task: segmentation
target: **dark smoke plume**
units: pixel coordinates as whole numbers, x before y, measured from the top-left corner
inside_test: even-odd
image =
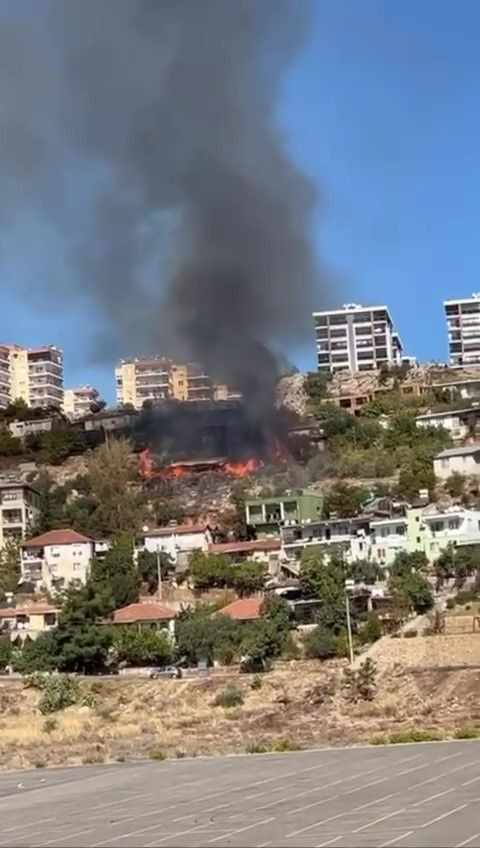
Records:
[[[34,207],[50,218],[70,247],[73,271],[68,278],[68,296],[91,300],[104,325],[96,356],[110,361],[117,355],[157,353],[185,356],[203,363],[212,374],[244,392],[252,408],[262,410],[272,404],[277,351],[309,334],[312,294],[317,290],[317,304],[325,297],[311,248],[311,216],[317,197],[310,181],[298,170],[287,153],[275,116],[283,74],[307,35],[311,9],[307,0],[50,0],[38,0],[32,4],[5,2],[0,21],[0,82],[2,93],[0,120],[0,175],[4,188],[0,206],[0,225],[6,226],[14,214]],[[72,209],[71,196],[81,180],[88,211]]]

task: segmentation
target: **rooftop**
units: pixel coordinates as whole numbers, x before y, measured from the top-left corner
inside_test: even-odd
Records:
[[[232,553],[264,551],[276,550],[280,550],[281,546],[280,541],[272,539],[230,542],[213,544],[209,545],[209,552],[217,554],[226,553],[224,554]]]
[[[447,449],[441,452],[435,456],[436,460],[455,456],[459,456],[463,455],[468,456],[480,452],[480,443],[476,443],[471,445],[461,446],[454,448]]]
[[[40,615],[58,613],[59,610],[54,606],[47,604],[32,604],[18,607],[8,607],[0,609],[0,618],[4,619],[7,618],[13,618],[19,615]]]
[[[152,601],[150,602],[137,602],[116,610],[113,615],[113,619],[115,623],[132,623],[146,621],[168,621],[176,617],[177,614],[175,610],[156,602]]]
[[[194,524],[178,524],[144,531],[143,535],[150,537],[166,537],[175,534],[182,535],[194,533],[205,533],[207,528],[206,525]]]
[[[14,488],[16,489],[20,488],[24,489],[28,489],[37,493],[38,495],[38,491],[34,487],[29,484],[19,481],[0,481],[0,489],[10,489]]]
[[[226,616],[232,619],[241,621],[246,620],[255,620],[260,618],[260,609],[263,602],[263,597],[250,597],[237,600],[219,610],[216,615]]]
[[[69,528],[49,531],[32,538],[22,543],[22,547],[42,547],[48,545],[63,545],[85,543],[92,543],[92,539]]]
[[[474,412],[480,413],[480,405],[475,405],[461,409],[447,410],[436,412],[425,413],[421,415],[417,416],[416,420],[427,420],[433,418],[438,418],[447,417],[455,415],[466,414]]]

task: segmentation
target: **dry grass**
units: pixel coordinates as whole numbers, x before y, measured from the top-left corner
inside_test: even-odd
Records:
[[[39,693],[23,687],[21,681],[0,681],[0,768],[34,767],[40,761],[52,766],[98,762],[120,761],[149,756],[151,751],[160,751],[168,757],[244,752],[246,747],[258,745],[270,751],[278,739],[293,740],[300,748],[367,741],[377,734],[401,733],[413,728],[451,737],[460,727],[475,727],[480,719],[478,675],[473,670],[447,672],[442,669],[412,673],[404,668],[404,647],[411,644],[441,639],[441,649],[427,651],[429,659],[445,652],[444,638],[391,641],[394,646],[401,646],[398,664],[392,665],[390,645],[387,650],[388,662],[382,665],[375,701],[352,704],[346,698],[342,684],[344,661],[286,663],[262,678],[262,688],[252,688],[250,675],[235,678],[235,686],[243,693],[243,705],[228,709],[213,707],[214,698],[225,689],[225,680],[215,678],[179,681],[152,681],[144,679],[113,679],[92,684],[96,690],[96,704],[92,707],[73,706],[55,714],[55,723],[45,728],[45,720],[36,707]],[[449,650],[449,662],[455,666],[455,651]]]

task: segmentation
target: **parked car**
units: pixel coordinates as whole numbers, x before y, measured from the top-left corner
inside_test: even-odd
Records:
[[[180,679],[182,676],[182,671],[179,667],[175,666],[166,666],[152,669],[149,675],[150,679]]]

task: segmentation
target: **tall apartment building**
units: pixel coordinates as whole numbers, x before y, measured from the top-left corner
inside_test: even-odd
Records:
[[[444,305],[446,317],[449,347],[449,360],[451,367],[464,366],[480,364],[480,293],[473,293],[470,298],[450,300],[444,301]]]
[[[40,502],[40,495],[32,486],[19,482],[5,481],[0,483],[0,548],[10,540],[19,542],[24,539],[35,522],[39,514]]]
[[[168,399],[174,399],[182,401],[195,400],[217,400],[226,399],[230,396],[226,386],[215,384],[210,376],[199,366],[193,363],[175,363],[163,357],[152,357],[119,361],[115,369],[117,403],[121,405],[132,404],[134,408],[140,409],[146,400],[157,401]]]
[[[91,405],[97,401],[99,396],[98,390],[91,386],[86,385],[70,389],[65,389],[64,393],[63,412],[71,419],[83,417],[91,412]]]
[[[398,365],[402,362],[403,348],[399,335],[395,331],[388,307],[384,306],[363,307],[357,304],[346,304],[341,309],[313,313],[315,327],[318,371],[331,372],[345,370],[352,372],[376,370],[385,365],[389,366]]]
[[[22,399],[30,407],[63,406],[63,353],[59,348],[52,346],[26,348],[13,344],[0,344],[0,406],[6,406],[11,401]]]

